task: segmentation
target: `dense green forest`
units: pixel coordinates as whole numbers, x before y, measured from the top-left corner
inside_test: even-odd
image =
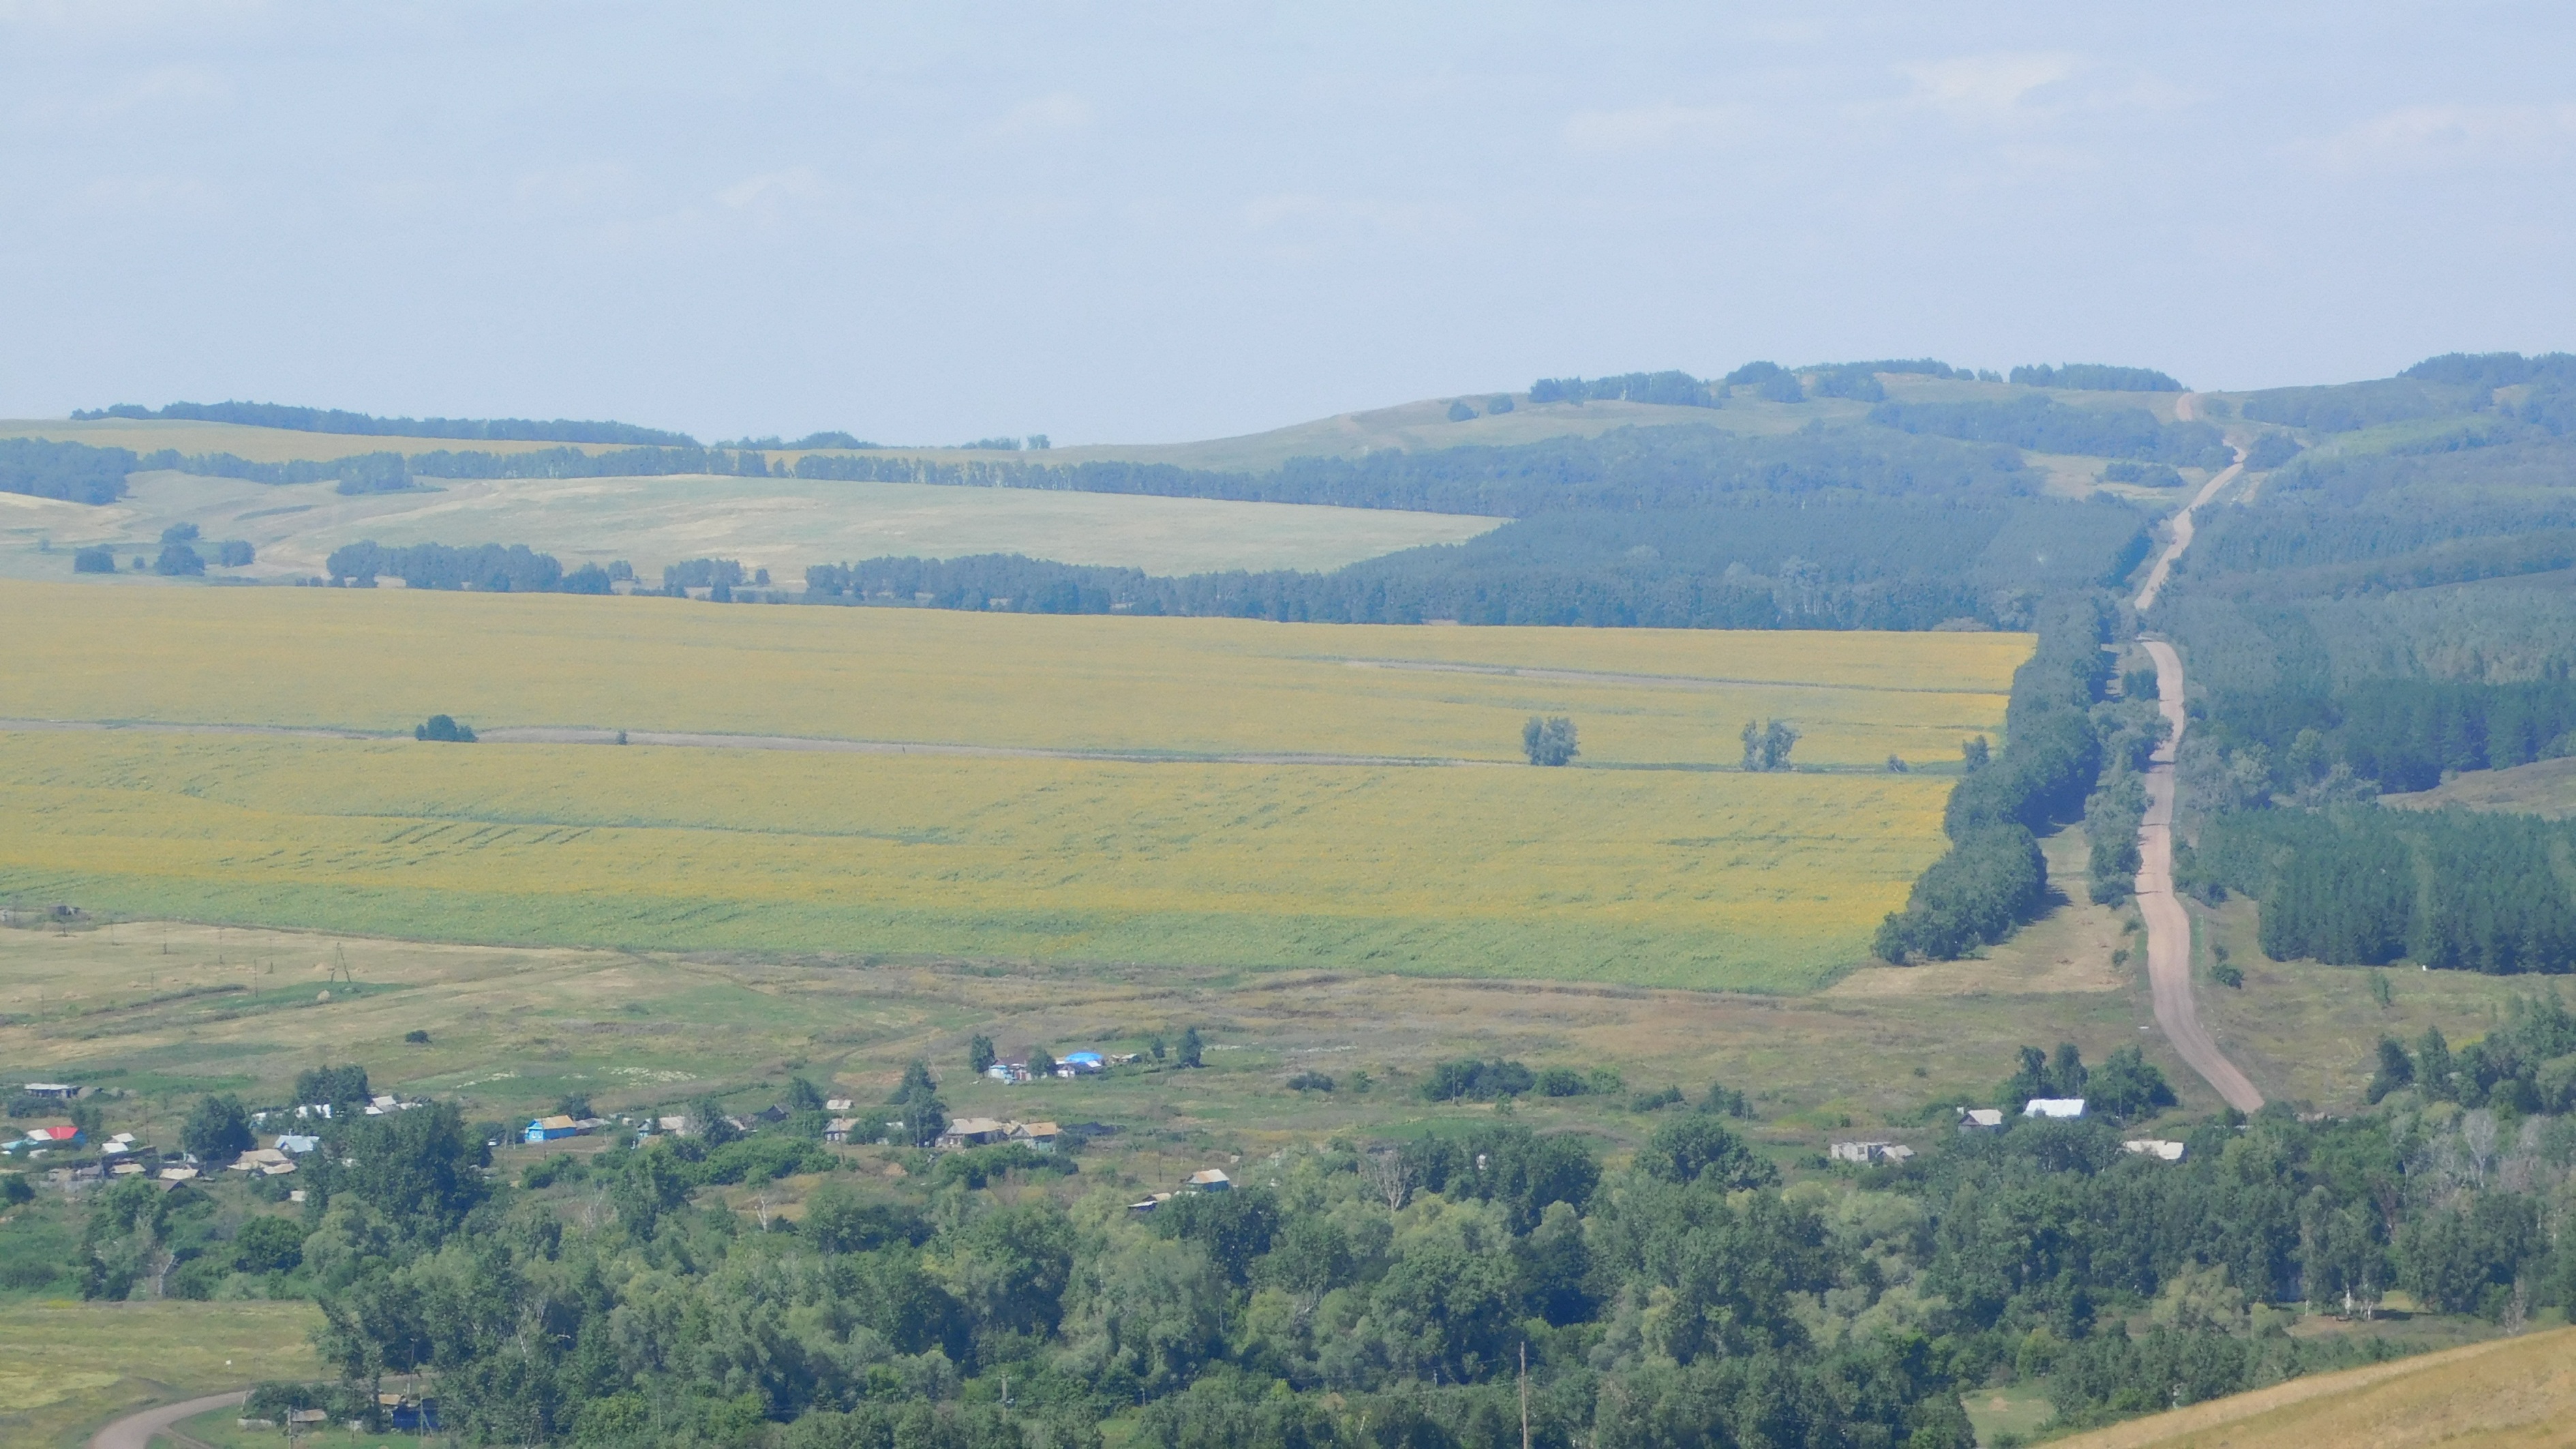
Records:
[[[2183,392],[2183,385],[2168,375],[2153,369],[2109,365],[2072,363],[2060,365],[2028,365],[2014,367],[2007,380],[2016,385],[2074,390],[2111,391]]]
[[[1884,402],[1870,410],[1869,422],[1907,432],[2006,445],[2033,451],[2136,460],[2180,467],[2223,468],[2234,460],[2216,425],[2199,422],[2164,423],[2143,409],[2075,407],[2035,394],[2006,402]]]
[[[1473,623],[1724,628],[1928,628],[1952,621],[2024,629],[2045,589],[2087,587],[2123,575],[2144,554],[2146,516],[2118,502],[1754,499],[1730,507],[1543,515],[1520,520],[1465,544],[1404,551],[1328,573],[1233,573],[1164,578],[1124,569],[1072,566],[1006,555],[951,559],[883,558],[808,569],[807,601],[916,603],[934,607],[1060,613],[1124,612],[1342,622],[1402,623],[1444,618]]]
[[[131,403],[71,414],[79,421],[113,418],[206,421],[318,433],[448,438],[496,441],[539,441],[694,446],[694,440],[683,434],[615,422],[511,419],[385,418],[342,410],[240,402],[205,404],[174,402],[156,410]]]
[[[2374,1109],[2353,1120],[2302,1120],[2288,1109],[2169,1127],[2188,1147],[2179,1164],[2122,1151],[2120,1116],[2169,1105],[2171,1089],[2133,1047],[2089,1067],[2071,1045],[1997,1064],[1996,1105],[2039,1093],[2090,1096],[2100,1115],[1955,1134],[1947,1104],[1926,1109],[1942,1140],[1910,1163],[1860,1169],[1793,1163],[1797,1184],[1739,1134],[1742,1095],[1712,1087],[1699,1107],[1663,1106],[1631,1163],[1604,1159],[1594,1139],[1498,1123],[1442,1126],[1400,1142],[1339,1139],[1282,1150],[1224,1193],[1180,1194],[1141,1212],[1071,1149],[874,1150],[908,1174],[857,1173],[821,1142],[820,1093],[800,1081],[745,1134],[703,1103],[710,1132],[532,1163],[510,1181],[482,1170],[497,1123],[469,1128],[450,1106],[334,1118],[297,1179],[305,1201],[243,1216],[217,1195],[285,1196],[272,1179],[215,1190],[121,1182],[87,1207],[74,1276],[89,1297],[124,1298],[158,1267],[175,1297],[313,1296],[326,1317],[317,1340],[339,1386],[263,1386],[259,1404],[329,1403],[339,1417],[372,1417],[385,1375],[426,1373],[445,1427],[471,1443],[1020,1449],[1096,1444],[1113,1415],[1141,1445],[1484,1446],[1517,1436],[1525,1362],[1532,1443],[1554,1446],[1812,1445],[1967,1449],[1961,1391],[2034,1382],[2071,1426],[2197,1401],[2388,1353],[2384,1340],[2289,1336],[2287,1306],[2364,1316],[2393,1288],[2435,1311],[2510,1320],[2576,1296],[2576,1240],[2551,1242],[2545,1198],[2576,1158],[2568,1072],[2576,1019],[2543,995],[2479,1043],[2380,1044]],[[210,1097],[189,1117],[188,1139],[211,1162],[244,1149],[243,1104]],[[725,1206],[715,1191],[819,1172],[797,1217]],[[912,1126],[944,1119],[934,1073],[916,1063],[882,1114]]]
[[[2562,972],[2576,966],[2576,906],[2559,865],[2570,848],[2563,826],[2494,815],[2398,814],[2369,804],[2379,792],[2424,791],[2461,772],[2506,768],[2576,752],[2576,444],[2524,411],[2576,375],[2576,358],[2493,355],[2436,357],[2390,380],[2250,395],[2245,416],[2303,428],[2316,446],[2283,460],[2250,501],[2212,513],[2153,618],[2189,652],[2195,711],[2207,722],[2186,739],[2180,764],[2186,839],[2177,879],[2210,897],[2235,890],[2261,899],[2263,947],[2274,955],[2373,965],[2403,959],[2439,968]]]
[[[126,493],[127,475],[143,466],[131,450],[16,438],[0,438],[0,492],[59,499],[93,505],[109,504]]]

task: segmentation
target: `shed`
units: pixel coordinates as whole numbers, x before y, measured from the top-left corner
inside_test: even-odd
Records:
[[[2061,1099],[2033,1098],[2028,1101],[2022,1115],[2026,1118],[2078,1119],[2084,1116],[2086,1105],[2085,1099]]]
[[[2182,1160],[2186,1153],[2186,1144],[2180,1141],[2150,1138],[2123,1141],[2123,1149],[2132,1154],[2151,1157],[2165,1162],[2177,1162]]]
[[[2002,1128],[2004,1119],[2002,1110],[1989,1108],[1961,1108],[1958,1126],[1961,1132],[1993,1131]]]
[[[1095,1051],[1078,1051],[1069,1054],[1060,1060],[1060,1068],[1068,1068],[1075,1074],[1097,1074],[1105,1069],[1106,1063],[1102,1054]]]
[[[20,1089],[26,1095],[65,1101],[76,1099],[84,1089],[74,1084],[29,1082]]]
[[[1202,1192],[1221,1192],[1230,1191],[1233,1185],[1229,1176],[1223,1170],[1210,1168],[1194,1173],[1187,1179],[1187,1186]]]

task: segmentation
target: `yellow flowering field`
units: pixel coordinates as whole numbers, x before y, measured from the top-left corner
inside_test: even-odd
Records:
[[[1946,778],[1904,775],[1080,761],[556,745],[476,746],[199,735],[0,732],[0,890],[21,901],[72,900],[92,910],[467,941],[1307,966],[1779,990],[1810,988],[1862,957],[1869,931],[1938,848]]]
[[[328,726],[385,733],[445,712],[479,727],[556,726],[1206,754],[1261,752],[1512,760],[1529,714],[1574,716],[1587,764],[1734,764],[1744,720],[1784,718],[1801,730],[1799,765],[1877,769],[1891,753],[1919,764],[1955,763],[1962,736],[1999,730],[2011,671],[2029,652],[2028,636],[1306,625],[1234,620],[1005,615],[898,609],[712,605],[674,600],[297,589],[159,589],[0,582],[0,614],[13,644],[0,672],[0,718]]]

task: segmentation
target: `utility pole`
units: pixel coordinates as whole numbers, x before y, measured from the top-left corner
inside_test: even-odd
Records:
[[[1526,1342],[1522,1341],[1519,1350],[1519,1390],[1522,1449],[1531,1449],[1531,1437],[1529,1419]]]

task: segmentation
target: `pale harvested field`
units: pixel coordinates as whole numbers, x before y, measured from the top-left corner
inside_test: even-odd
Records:
[[[2319,1375],[2052,1442],[2074,1449],[2317,1449],[2321,1446],[2366,1445],[2379,1449],[2525,1449],[2576,1445],[2576,1329],[2563,1329],[2480,1344],[2339,1373]]]
[[[420,490],[348,497],[326,482],[283,486],[159,471],[133,475],[128,498],[112,505],[0,509],[0,570],[27,578],[64,578],[73,547],[105,542],[124,556],[155,554],[164,527],[194,523],[207,539],[242,539],[255,545],[257,562],[223,576],[276,581],[323,575],[331,550],[354,541],[523,544],[558,557],[567,567],[626,560],[655,582],[664,564],[718,556],[769,571],[780,587],[801,587],[807,566],[889,555],[939,558],[1012,552],[1074,564],[1129,567],[1163,575],[1244,569],[1328,570],[1404,548],[1460,542],[1498,526],[1503,520],[1449,514],[1063,491],[719,476],[444,481]]]

